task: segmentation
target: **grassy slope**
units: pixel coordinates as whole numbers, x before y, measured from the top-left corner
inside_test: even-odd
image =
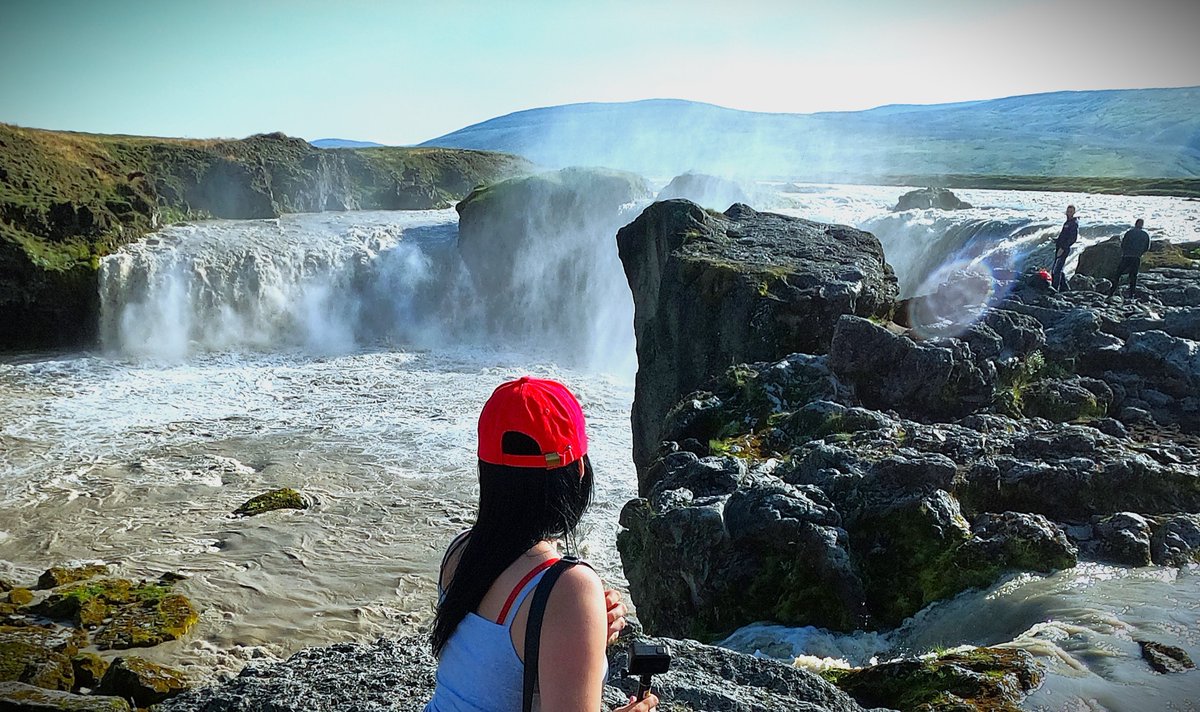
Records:
[[[273,133],[240,140],[193,140],[44,131],[0,124],[0,347],[46,343],[80,343],[95,334],[96,272],[101,257],[163,224],[197,217],[262,218],[284,213],[330,209],[414,209],[443,207],[467,194],[473,187],[529,170],[525,160],[504,154],[436,148],[318,149],[301,140]]]

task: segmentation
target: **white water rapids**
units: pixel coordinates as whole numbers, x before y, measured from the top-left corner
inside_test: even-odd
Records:
[[[470,519],[474,502],[473,435],[477,410],[498,382],[524,372],[561,378],[580,395],[587,413],[599,492],[587,522],[584,549],[610,584],[624,588],[614,543],[618,510],[637,488],[630,458],[631,339],[607,324],[578,336],[589,358],[575,360],[551,344],[515,339],[498,346],[482,321],[470,280],[455,255],[456,215],[451,211],[293,215],[270,221],[218,221],[171,227],[106,259],[102,275],[103,351],[0,355],[0,576],[28,583],[50,564],[97,559],[114,562],[122,575],[145,578],[176,570],[190,577],[178,585],[202,609],[201,623],[186,639],[145,651],[149,657],[205,675],[235,671],[253,657],[282,657],[304,646],[412,632],[428,624],[433,610],[435,568],[443,546]],[[1200,674],[1158,677],[1137,657],[1135,636],[1181,646],[1200,659],[1200,572],[1151,569],[1133,572],[1083,566],[1048,578],[1026,577],[934,607],[892,635],[834,635],[819,631],[751,628],[728,642],[734,647],[790,658],[801,654],[852,660],[971,643],[1019,642],[1041,655],[1054,673],[1031,707],[1074,710],[1193,709],[1180,701],[1200,697]],[[768,207],[807,218],[853,224],[877,233],[910,291],[942,262],[1009,259],[1056,233],[1067,201],[1079,206],[1085,242],[1103,240],[1142,216],[1155,239],[1200,240],[1200,204],[1176,199],[956,190],[977,208],[956,213],[887,211],[905,188],[814,186],[775,195]],[[313,509],[235,520],[228,513],[254,494],[279,486],[297,487],[314,499]],[[625,276],[611,267],[591,277],[606,288]],[[545,309],[596,307],[548,302]]]

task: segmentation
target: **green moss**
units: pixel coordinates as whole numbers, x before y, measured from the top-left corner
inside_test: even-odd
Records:
[[[188,633],[198,620],[199,615],[189,600],[181,594],[170,593],[157,599],[150,599],[118,609],[109,623],[95,635],[94,642],[99,649],[123,649],[137,647],[150,647],[167,641],[181,638]]]
[[[79,631],[28,626],[0,626],[0,681],[10,681],[21,682],[49,689],[70,691],[74,683],[74,674],[70,659],[86,641],[86,635]]]
[[[234,511],[234,515],[247,516],[252,516],[281,509],[307,509],[310,505],[301,494],[294,489],[286,488],[281,488],[264,493],[253,498],[244,503]]]
[[[98,686],[109,665],[108,661],[93,652],[79,652],[71,658],[75,681],[73,689],[85,688],[92,689]]]
[[[8,594],[8,599],[9,603],[18,606],[26,605],[32,602],[33,598],[32,592],[27,589],[18,587],[11,590]]]
[[[102,579],[79,583],[57,591],[33,608],[34,612],[56,619],[71,619],[77,626],[95,627],[116,614],[117,609],[127,606],[154,607],[172,592],[171,587],[163,584],[145,583],[135,584],[127,579]]]
[[[131,699],[140,707],[148,707],[162,702],[188,689],[190,684],[183,672],[149,662],[139,657],[116,658],[107,670],[98,690],[99,694],[117,696],[127,699]]]
[[[996,648],[978,648],[969,651],[948,653],[933,659],[904,660],[855,670],[824,671],[822,676],[852,696],[865,707],[885,706],[907,712],[932,712],[970,710],[981,712],[1018,712],[1023,697],[1041,684],[1044,674],[1043,668],[1025,651]]]
[[[51,567],[40,576],[37,583],[37,588],[44,590],[109,574],[109,568],[105,565],[95,564],[76,567]]]

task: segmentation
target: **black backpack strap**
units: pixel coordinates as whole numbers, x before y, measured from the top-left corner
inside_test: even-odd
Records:
[[[534,591],[528,615],[525,637],[524,656],[524,673],[523,712],[531,712],[534,694],[537,687],[538,675],[538,664],[542,624],[546,606],[551,590],[562,573],[574,566],[580,564],[591,567],[587,563],[573,556],[568,556],[561,559],[546,570]]]

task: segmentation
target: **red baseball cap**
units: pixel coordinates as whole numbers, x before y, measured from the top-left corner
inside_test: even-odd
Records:
[[[583,412],[577,399],[564,385],[555,381],[525,376],[497,387],[482,409],[478,425],[478,458],[487,463],[517,467],[549,469],[566,466],[581,459],[588,451]],[[504,453],[502,447],[503,436],[508,432],[522,433],[536,441],[543,455],[516,455]]]

